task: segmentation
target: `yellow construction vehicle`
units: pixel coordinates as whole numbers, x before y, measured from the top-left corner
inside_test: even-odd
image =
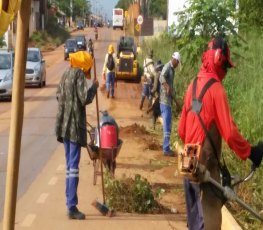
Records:
[[[136,58],[136,45],[135,45],[133,37],[123,36],[121,36],[120,40],[117,45],[117,59],[116,76],[116,80],[121,79],[134,80],[138,81],[140,80],[139,71],[139,66],[138,62]]]

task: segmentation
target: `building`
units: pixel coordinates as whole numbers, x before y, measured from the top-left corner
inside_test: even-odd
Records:
[[[35,30],[45,30],[46,23],[48,15],[47,12],[48,12],[47,7],[47,0],[33,0],[31,3],[31,14],[29,24],[29,36],[31,36]],[[16,41],[16,35],[17,21],[16,16],[15,18],[11,23],[7,32],[5,33],[4,38],[5,43],[7,48],[14,48]]]

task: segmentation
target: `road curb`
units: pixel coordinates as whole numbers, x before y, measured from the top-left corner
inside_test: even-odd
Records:
[[[223,206],[222,211],[222,224],[221,229],[224,230],[242,230],[242,229],[236,221],[228,210],[225,206]]]

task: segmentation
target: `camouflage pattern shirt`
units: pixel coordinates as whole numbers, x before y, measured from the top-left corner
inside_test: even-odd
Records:
[[[167,105],[171,107],[172,105],[172,95],[167,93],[163,84],[165,81],[173,90],[173,84],[175,71],[173,67],[171,62],[169,62],[165,64],[163,68],[159,79],[160,83],[160,103],[163,104]]]
[[[81,69],[77,68],[68,68],[63,75],[57,89],[58,111],[56,119],[56,135],[58,141],[63,142],[64,137],[69,140],[82,146],[86,146],[87,142],[86,117],[86,111],[85,106],[91,103],[97,91],[97,87],[93,84],[89,89],[85,75]]]

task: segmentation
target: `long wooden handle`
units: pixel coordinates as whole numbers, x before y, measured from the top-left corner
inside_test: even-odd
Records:
[[[97,121],[98,133],[99,149],[100,160],[101,174],[102,191],[103,198],[103,202],[105,205],[105,194],[104,183],[103,166],[103,160],[101,148],[101,143],[100,130],[100,126],[99,111],[98,94],[98,90],[96,93],[96,105]],[[94,77],[95,81],[97,79],[96,70],[96,62],[95,58],[93,58],[94,72]]]

